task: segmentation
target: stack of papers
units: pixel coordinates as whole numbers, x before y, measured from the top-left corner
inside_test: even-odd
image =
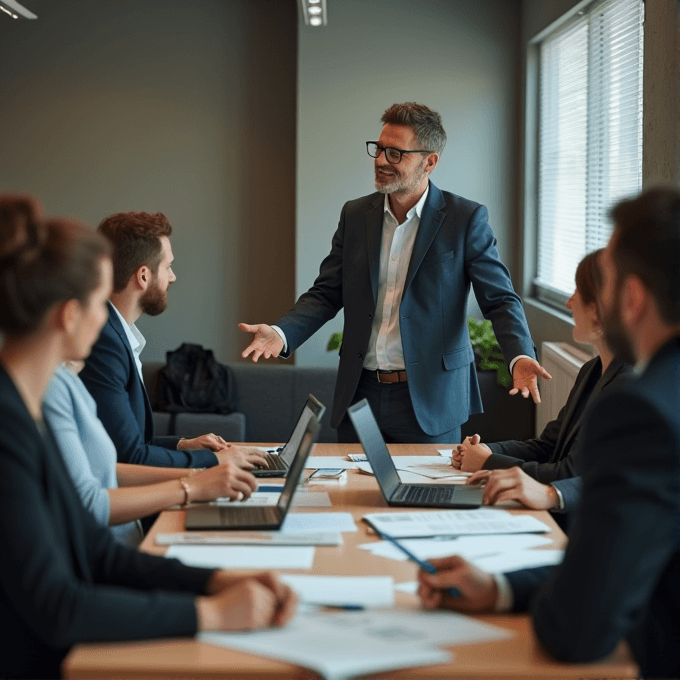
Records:
[[[354,608],[389,607],[394,606],[394,585],[392,577],[325,576],[305,575],[281,575],[281,580],[297,593],[300,603],[311,605]]]
[[[375,513],[363,516],[365,520],[379,533],[383,532],[396,538],[407,537],[449,536],[518,533],[543,533],[550,532],[550,527],[529,514],[514,515],[504,510],[481,508],[477,510],[457,510],[386,513]]]
[[[453,655],[438,648],[449,646],[510,638],[514,633],[460,614],[449,612],[429,612],[401,609],[357,612],[325,613],[299,613],[285,628],[236,634],[204,633],[199,635],[199,639],[212,644],[254,653],[308,667],[318,672],[327,680],[345,680],[352,677],[382,671],[448,662]]]
[[[469,560],[504,553],[521,551],[528,552],[529,548],[550,544],[552,540],[537,534],[493,534],[481,536],[467,536],[443,540],[435,538],[409,539],[404,539],[399,542],[421,560],[457,555]],[[380,557],[401,561],[408,559],[405,554],[388,541],[377,541],[370,543],[362,544],[357,547]]]

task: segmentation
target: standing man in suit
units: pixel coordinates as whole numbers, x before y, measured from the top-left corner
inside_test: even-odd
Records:
[[[245,469],[251,469],[257,465],[266,465],[265,455],[256,448],[232,446],[214,433],[191,439],[155,436],[151,406],[143,382],[140,356],[146,341],[134,324],[143,312],[155,317],[166,309],[168,288],[177,278],[172,270],[173,254],[169,238],[172,231],[169,221],[162,213],[128,212],[115,214],[102,221],[98,229],[113,243],[114,288],[108,304],[109,317],[80,374],[81,378],[96,402],[98,416],[116,446],[119,462],[166,467],[209,467],[230,461]]]
[[[382,116],[383,127],[378,142],[366,142],[369,155],[374,158],[376,193],[346,203],[330,251],[312,288],[300,297],[295,306],[272,326],[239,324],[241,329],[255,335],[242,356],[287,357],[343,307],[345,315],[343,341],[331,420],[341,442],[358,441],[346,413],[348,406],[367,397],[387,442],[460,442],[460,425],[483,410],[465,312],[471,284],[484,316],[492,320],[495,333],[513,376],[514,390],[538,402],[537,376],[550,377],[538,364],[519,296],[514,292],[507,269],[499,258],[486,207],[439,189],[429,181],[447,141],[440,115],[423,105],[408,103],[392,105]]]
[[[616,355],[635,366],[641,377],[620,390],[607,391],[591,409],[586,419],[579,459],[583,489],[563,563],[555,568],[524,570],[496,576],[477,570],[458,556],[432,561],[438,572],[435,576],[419,573],[421,599],[428,609],[441,606],[468,612],[511,610],[533,612],[535,634],[549,653],[564,661],[589,662],[609,655],[621,638],[627,638],[644,677],[680,678],[680,385],[680,192],[674,189],[656,189],[619,204],[612,213],[616,227],[602,258],[604,281],[605,339]],[[456,586],[462,597],[452,598],[442,589]]]

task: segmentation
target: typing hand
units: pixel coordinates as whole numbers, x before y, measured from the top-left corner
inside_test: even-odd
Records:
[[[195,438],[186,439],[181,439],[177,446],[177,450],[190,450],[207,449],[213,451],[217,451],[229,445],[220,435],[211,434],[205,434]]]
[[[492,453],[491,449],[486,445],[481,443],[480,435],[476,434],[471,437],[467,437],[462,444],[457,447],[459,452],[458,457],[460,461],[459,469],[466,472],[476,472],[482,469],[486,461]]]
[[[518,467],[514,467],[505,470],[479,471],[468,478],[467,483],[472,484],[486,483],[483,495],[483,504],[487,505],[514,500],[521,503],[528,508],[540,510],[548,510],[558,507],[559,501],[556,490],[550,485],[542,484],[528,475]]]
[[[283,342],[280,335],[270,326],[263,324],[251,325],[239,322],[238,327],[243,331],[253,334],[253,338],[250,344],[242,353],[242,357],[245,358],[252,354],[252,361],[256,363],[262,355],[266,359],[272,357],[278,357],[283,348]]]
[[[425,609],[447,608],[469,613],[489,612],[494,610],[498,595],[496,583],[493,576],[476,568],[458,555],[444,558],[427,560],[438,570],[436,574],[429,574],[421,569],[418,573],[418,594]],[[460,593],[460,597],[453,597],[446,592],[452,587],[457,588]]]
[[[254,447],[242,446],[231,444],[227,444],[225,447],[215,453],[220,463],[230,462],[244,470],[251,470],[257,468],[268,468],[266,453]]]
[[[199,471],[192,475],[186,480],[189,487],[189,496],[191,501],[207,501],[227,497],[233,500],[246,500],[257,488],[257,481],[250,473],[242,469],[232,462],[222,464]]]
[[[272,626],[283,626],[290,620],[296,609],[297,599],[293,591],[285,585],[272,572],[264,572],[251,577],[243,577],[235,576],[223,571],[216,571],[210,579],[207,589],[211,596],[197,598],[197,607],[199,630],[227,630],[231,631],[260,629]]]
[[[540,403],[540,395],[538,389],[538,375],[548,380],[553,379],[538,362],[533,359],[527,358],[519,358],[513,366],[513,388],[509,392],[510,395],[514,395],[520,392],[525,399],[531,395],[535,403]]]

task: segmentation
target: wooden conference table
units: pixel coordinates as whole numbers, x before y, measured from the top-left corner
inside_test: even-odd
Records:
[[[316,673],[290,664],[214,646],[191,639],[173,639],[146,642],[91,644],[76,646],[65,661],[63,670],[67,678],[91,679],[102,678],[130,679],[177,678],[215,679],[222,678],[253,680],[272,677],[278,680],[318,678]],[[507,640],[450,647],[455,656],[449,664],[375,674],[370,678],[399,680],[415,678],[419,680],[440,680],[444,678],[546,678],[634,678],[638,670],[623,643],[608,659],[596,664],[571,665],[556,663],[543,652],[536,640],[529,615],[483,615],[479,619],[514,631],[515,635]],[[321,509],[298,507],[294,512],[347,511],[352,513],[359,529],[358,533],[344,533],[342,547],[316,547],[313,573],[345,575],[391,575],[398,582],[415,580],[416,565],[375,556],[355,545],[378,539],[361,519],[364,514],[397,509],[385,506],[374,478],[349,469],[347,485],[323,484],[309,490],[323,490],[329,493],[334,507]],[[155,545],[155,534],[162,532],[184,531],[184,510],[173,510],[162,513],[140,548],[150,553],[163,554],[166,548]],[[392,455],[437,455],[436,445],[400,445],[389,445]],[[358,445],[317,444],[312,455],[343,455],[361,450]],[[566,538],[548,512],[533,513],[552,528],[553,549],[565,547]],[[418,608],[416,596],[395,592],[397,606]]]

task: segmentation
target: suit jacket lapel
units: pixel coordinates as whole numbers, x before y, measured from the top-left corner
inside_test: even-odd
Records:
[[[371,207],[366,214],[366,226],[367,252],[372,292],[374,304],[377,304],[377,296],[378,290],[380,258],[382,238],[382,230],[384,211],[384,197],[381,193],[373,203]]]
[[[144,384],[139,375],[135,358],[126,333],[122,325],[119,317],[112,303],[108,300],[109,310],[109,321],[112,327],[121,339],[130,359],[133,373],[133,379],[139,383],[143,396],[145,404],[145,432],[151,432],[151,438],[153,438],[154,430],[153,418],[151,404]]]
[[[422,261],[437,233],[446,215],[443,209],[445,204],[442,192],[430,181],[429,188],[429,193],[423,209],[410,261],[404,288],[405,293],[414,277]]]

